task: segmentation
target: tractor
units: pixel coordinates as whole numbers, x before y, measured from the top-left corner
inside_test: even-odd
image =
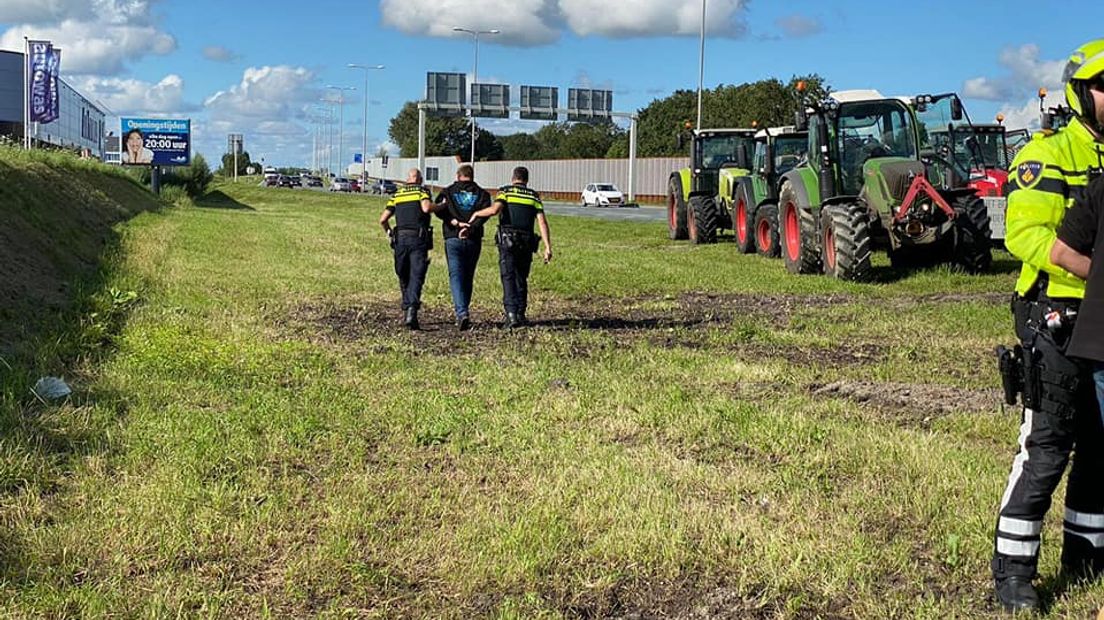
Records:
[[[886,249],[894,266],[951,259],[972,273],[986,270],[991,264],[989,219],[983,202],[970,187],[937,189],[929,180],[927,168],[921,157],[921,132],[916,110],[933,102],[925,95],[914,99],[888,98],[873,90],[836,92],[823,101],[809,102],[799,111],[799,127],[808,128],[808,161],[784,174],[779,195],[782,256],[791,273],[821,272],[844,280],[867,280],[871,275],[871,252],[877,247]],[[959,107],[952,116],[962,114]]]
[[[727,200],[722,200],[719,194],[722,174],[730,184],[732,179],[749,174],[749,158],[754,144],[755,129],[707,129],[690,131],[690,167],[671,174],[668,184],[667,200],[669,239],[688,239],[697,244],[716,242],[718,229],[732,229],[732,217]],[[680,133],[680,147],[686,138]]]
[[[926,163],[930,180],[941,189],[972,188],[985,203],[991,223],[991,237],[1003,238],[1003,225],[1006,203],[1002,190],[1008,176],[1009,161],[1005,129],[1001,123],[1003,116],[998,115],[996,124],[972,124],[958,96],[953,93],[923,96],[924,103],[914,102],[921,133],[921,158]]]
[[[762,256],[774,258],[780,255],[778,236],[778,201],[780,182],[783,175],[796,167],[805,156],[808,141],[807,132],[788,126],[760,130],[756,134],[750,174],[732,178],[730,185],[725,183],[726,171],[722,170],[721,194],[730,203],[737,249],[742,253],[758,252]]]

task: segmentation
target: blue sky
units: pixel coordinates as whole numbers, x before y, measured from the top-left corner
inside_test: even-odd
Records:
[[[63,74],[82,90],[120,114],[193,117],[198,150],[214,160],[223,152],[228,131],[244,132],[248,151],[280,165],[304,165],[311,159],[311,110],[329,84],[357,87],[345,109],[346,161],[361,147],[364,74],[344,67],[349,62],[387,65],[385,70],[371,73],[370,152],[387,145],[387,122],[405,102],[423,97],[426,71],[471,72],[473,57],[471,38],[450,33],[451,26],[503,30],[481,44],[479,75],[489,81],[560,86],[563,99],[569,86],[587,86],[614,89],[614,109],[635,110],[679,88],[697,87],[699,0],[382,0],[378,2],[162,0],[3,0],[0,4],[0,48],[20,49],[23,35],[53,39],[63,50]],[[1057,89],[1064,58],[1081,42],[1103,35],[1104,3],[1085,1],[1058,3],[935,0],[921,3],[850,1],[708,0],[710,29],[705,73],[707,86],[814,72],[822,74],[835,89],[876,88],[887,94],[956,91],[964,94],[974,120],[988,121],[1001,110],[1012,126],[1021,126],[1034,120],[1033,94],[1040,85]],[[538,123],[499,120],[485,125],[498,133],[538,129]],[[1059,5],[1077,13],[1072,19],[1053,17]],[[922,38],[907,40],[908,32],[923,33]]]

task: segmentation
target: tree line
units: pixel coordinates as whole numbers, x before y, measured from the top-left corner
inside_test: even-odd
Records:
[[[483,128],[477,129],[476,156],[477,161],[558,159],[623,158],[629,155],[629,131],[609,121],[591,123],[554,122],[545,124],[534,133],[519,132],[507,135],[496,135]],[[792,125],[802,97],[797,90],[797,82],[806,82],[805,96],[818,99],[827,95],[830,88],[820,75],[793,76],[786,84],[776,78],[735,85],[723,84],[703,92],[703,128]],[[690,90],[679,90],[664,98],[654,100],[638,112],[638,157],[684,156],[686,148],[679,148],[678,134],[696,120],[697,92]],[[426,125],[426,152],[435,155],[455,155],[466,161],[470,159],[471,127],[467,118],[428,115]],[[416,102],[407,102],[389,124],[389,137],[400,148],[400,157],[416,157],[418,145],[418,111]]]

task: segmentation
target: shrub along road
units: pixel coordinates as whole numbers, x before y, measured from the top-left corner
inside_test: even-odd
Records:
[[[780,262],[737,254],[731,244],[697,247],[666,241],[663,223],[620,223],[551,216],[557,260],[534,267],[530,330],[502,331],[496,256],[488,243],[476,280],[473,333],[452,331],[442,244],[432,253],[423,333],[400,331],[397,288],[386,243],[376,225],[381,199],[220,185],[196,206],[148,214],[128,224],[115,280],[140,296],[108,356],[82,369],[74,400],[59,408],[26,407],[77,450],[34,457],[35,477],[7,486],[0,505],[4,610],[16,616],[136,615],[427,617],[990,617],[988,563],[994,514],[1015,445],[1018,414],[1001,409],[992,349],[1011,338],[1006,300],[1016,264],[1002,254],[994,274],[974,278],[942,269],[899,274],[880,257],[874,285],[786,275]],[[1064,587],[1052,580],[1044,584],[1055,617],[1085,617],[1104,594],[1100,586]],[[1055,510],[1046,524],[1043,575],[1055,575],[1061,522]]]

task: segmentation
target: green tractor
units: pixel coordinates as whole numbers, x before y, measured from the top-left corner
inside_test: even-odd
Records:
[[[721,196],[730,204],[737,247],[741,253],[757,252],[762,256],[774,258],[780,256],[778,226],[778,197],[782,176],[797,166],[805,156],[808,141],[806,132],[787,126],[760,130],[757,134],[751,164],[751,173],[737,177],[726,175],[727,169],[721,171]]]
[[[836,92],[823,102],[810,103],[800,113],[799,126],[809,129],[808,161],[783,175],[779,197],[782,256],[790,273],[822,273],[842,279],[864,281],[871,276],[871,252],[876,248],[886,248],[894,266],[952,260],[971,272],[982,272],[991,265],[991,231],[985,204],[970,187],[938,189],[929,182],[920,151],[926,140],[915,112],[929,100],[924,95],[910,100],[883,97],[877,90]]]
[[[674,240],[688,239],[697,244],[716,242],[718,230],[732,228],[732,216],[727,198],[721,196],[722,175],[731,186],[732,179],[747,175],[750,169],[749,160],[754,143],[755,129],[705,129],[690,132],[691,144],[690,167],[671,174],[668,184],[667,199],[669,238]],[[680,144],[686,139],[680,134]]]

